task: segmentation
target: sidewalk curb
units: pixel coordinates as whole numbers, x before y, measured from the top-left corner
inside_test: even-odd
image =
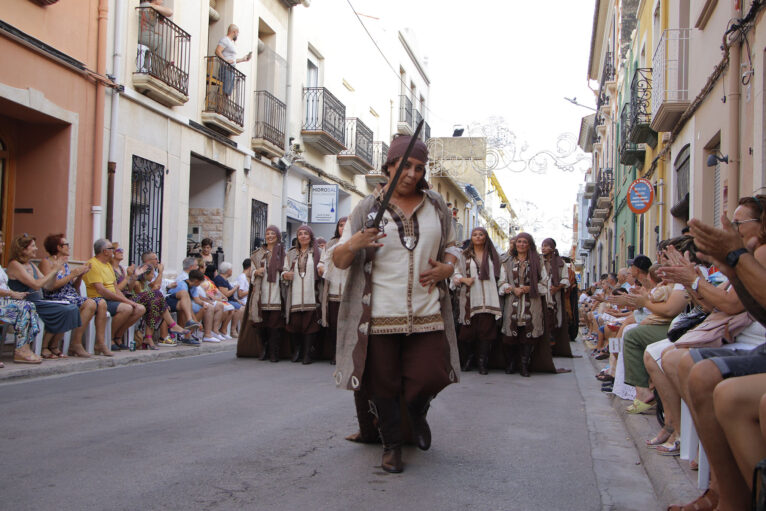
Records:
[[[609,400],[612,407],[620,417],[625,427],[626,432],[632,440],[639,455],[643,468],[649,479],[660,503],[664,509],[673,504],[684,504],[694,500],[703,492],[697,488],[697,472],[690,470],[688,462],[677,457],[660,456],[653,450],[645,447],[645,440],[653,437],[659,430],[659,425],[654,414],[646,415],[631,415],[624,412],[630,403],[617,397],[610,393],[604,395]],[[585,354],[595,371],[594,375],[600,371],[606,366],[606,362],[598,361]],[[601,383],[595,380],[594,385]]]
[[[66,359],[49,361],[45,360],[41,365],[23,365],[15,364],[4,357],[5,368],[0,369],[0,385],[47,377],[79,373],[136,364],[223,352],[236,351],[237,340],[233,339],[219,343],[205,343],[200,346],[172,346],[162,347],[157,351],[125,351],[115,352],[115,357],[93,356],[89,358],[80,358],[70,357]]]

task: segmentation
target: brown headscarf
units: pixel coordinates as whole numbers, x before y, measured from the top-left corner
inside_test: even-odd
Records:
[[[321,278],[318,271],[318,265],[320,261],[321,255],[321,250],[318,245],[317,241],[312,229],[307,225],[302,225],[296,230],[296,235],[302,230],[306,231],[309,233],[311,240],[309,246],[313,253],[314,270],[314,274],[315,280],[319,280]],[[300,243],[296,241],[296,248],[300,253]]]
[[[553,250],[551,257],[551,277],[553,286],[558,286],[560,283],[560,270],[564,265],[564,263],[560,256],[558,251],[556,248],[556,242],[551,238],[547,238],[541,243],[544,245],[548,245],[552,246]]]
[[[267,281],[272,283],[277,282],[278,276],[281,271],[284,264],[285,252],[280,229],[277,226],[271,225],[266,228],[266,232],[271,231],[276,235],[278,240],[271,255],[268,265],[268,270]]]
[[[391,142],[386,161],[381,168],[383,174],[388,177],[392,177],[390,170],[395,173],[396,169],[394,166],[399,159],[403,157],[412,138],[411,136],[400,135],[394,137]],[[426,163],[428,162],[428,149],[426,145],[422,140],[418,139],[414,145],[410,157]],[[417,185],[417,190],[423,190],[429,188],[425,173]]]
[[[524,239],[528,241],[529,247],[527,255],[527,259],[529,263],[530,283],[530,295],[533,299],[539,297],[539,293],[537,285],[541,277],[541,267],[540,256],[537,250],[536,245],[532,236],[525,232],[517,234],[515,240]],[[518,253],[514,242],[510,247],[509,254],[513,257],[518,257]]]
[[[499,279],[501,266],[499,256],[495,247],[485,228],[479,226],[474,228],[471,233],[471,237],[467,246],[463,253],[467,260],[467,258],[475,255],[472,239],[473,234],[477,231],[483,232],[486,240],[482,260],[480,264],[479,272],[478,276],[479,280],[489,280],[489,259],[491,256],[493,267],[495,280]]]

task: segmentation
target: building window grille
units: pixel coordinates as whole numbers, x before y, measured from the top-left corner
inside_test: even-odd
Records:
[[[161,259],[162,221],[164,182],[165,166],[140,157],[133,154],[132,161],[131,184],[130,230],[129,263],[134,264],[141,264],[141,255],[145,252],[154,252]]]
[[[265,242],[265,233],[267,226],[268,208],[267,204],[254,199],[251,201],[251,221],[250,244],[251,251],[253,251],[260,247]]]

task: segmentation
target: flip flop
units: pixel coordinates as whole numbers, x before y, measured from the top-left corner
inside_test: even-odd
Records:
[[[633,404],[627,407],[625,411],[629,414],[642,414],[655,407],[656,403],[653,399],[650,403],[646,403],[637,399],[634,399]]]
[[[656,447],[657,453],[664,456],[676,456],[680,455],[680,441],[676,440],[677,441],[664,443]]]
[[[651,449],[655,449],[659,446],[665,443],[670,437],[672,433],[663,428],[652,439],[645,441],[646,447]]]

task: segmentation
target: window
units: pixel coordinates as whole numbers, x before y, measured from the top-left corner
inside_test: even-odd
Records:
[[[134,155],[132,159],[131,188],[129,261],[132,264],[141,262],[141,254],[148,251],[154,252],[162,260],[161,252],[162,218],[165,166]]]
[[[255,250],[262,245],[265,239],[265,231],[267,227],[268,208],[267,204],[254,199],[253,198],[251,205],[251,222],[250,245],[251,252]]]

